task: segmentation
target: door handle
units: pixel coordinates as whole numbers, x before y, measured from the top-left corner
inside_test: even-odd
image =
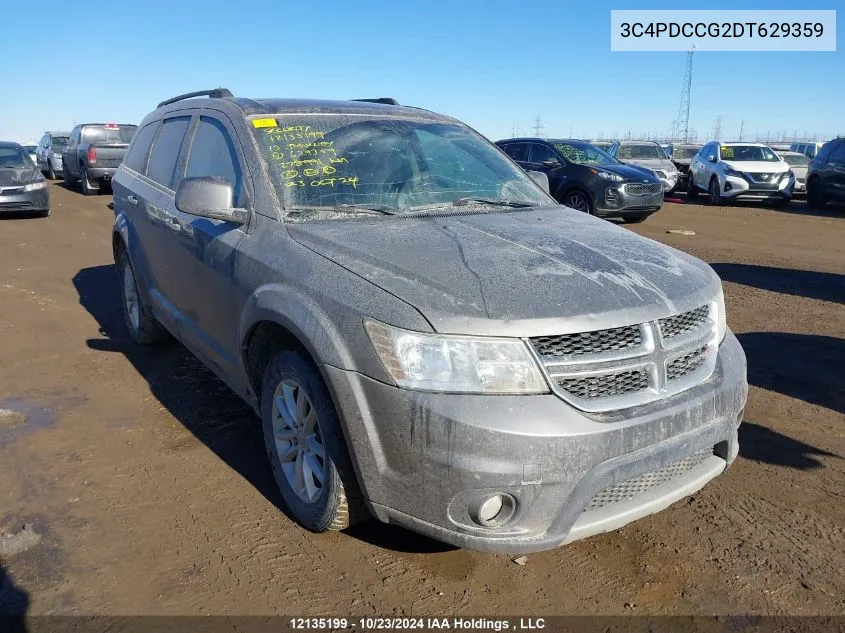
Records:
[[[172,230],[177,231],[181,231],[181,225],[179,221],[175,218],[171,217],[167,217],[164,222],[166,227]]]
[[[139,204],[139,200],[133,195],[131,195],[131,194],[127,196],[127,201],[134,206],[136,206]]]

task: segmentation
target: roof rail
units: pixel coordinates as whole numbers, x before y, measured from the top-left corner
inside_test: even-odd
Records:
[[[352,101],[377,103],[391,105],[400,105],[396,99],[387,97],[383,97],[379,98],[372,98],[356,99]]]
[[[179,101],[195,97],[206,96],[210,98],[230,98],[234,96],[228,89],[222,88],[215,88],[217,89],[199,91],[182,94],[167,100],[160,102],[157,107],[159,108]]]

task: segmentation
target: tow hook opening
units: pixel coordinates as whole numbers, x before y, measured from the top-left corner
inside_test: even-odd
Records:
[[[500,527],[509,521],[514,515],[516,508],[516,500],[510,494],[498,492],[479,499],[469,510],[470,516],[474,522],[484,527]]]

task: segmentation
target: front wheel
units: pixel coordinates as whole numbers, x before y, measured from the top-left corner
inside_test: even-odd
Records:
[[[708,201],[711,206],[720,206],[723,204],[724,200],[721,194],[719,180],[715,176],[711,178],[708,191]]]
[[[574,190],[567,193],[564,197],[563,204],[573,209],[589,214],[593,214],[593,209],[591,201],[588,195],[581,191],[577,190]]]
[[[286,505],[295,519],[307,529],[316,532],[344,529],[362,517],[362,506],[357,484],[343,435],[331,396],[315,364],[300,352],[286,351],[273,356],[265,370],[261,394],[262,424],[266,450],[278,488]]]

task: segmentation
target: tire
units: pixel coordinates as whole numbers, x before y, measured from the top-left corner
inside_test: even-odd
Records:
[[[579,211],[592,215],[594,212],[593,206],[589,196],[584,192],[576,188],[565,193],[563,197],[562,204]]]
[[[168,334],[165,328],[160,324],[147,307],[143,305],[137,284],[136,277],[127,252],[124,247],[120,252],[118,259],[118,271],[124,319],[129,335],[135,343],[142,345],[153,345],[167,339]]]
[[[650,213],[644,213],[642,214],[637,214],[633,215],[623,216],[622,219],[624,223],[641,223],[649,217]]]
[[[53,167],[52,162],[48,160],[47,165],[47,178],[51,180],[55,180],[57,178],[56,173]]]
[[[708,203],[712,206],[722,206],[724,203],[724,199],[721,195],[718,178],[716,176],[712,176],[708,188]]]
[[[64,165],[63,170],[63,181],[66,187],[70,187],[74,185],[75,180],[69,171],[67,165]]]
[[[294,518],[307,529],[314,532],[343,530],[366,516],[342,431],[331,396],[315,364],[301,352],[285,351],[272,356],[264,373],[261,395],[261,416],[266,449],[274,477],[285,504]]]
[[[807,183],[806,198],[808,207],[818,209],[822,209],[826,206],[827,201],[822,190],[820,181],[817,178]]]
[[[98,190],[91,187],[88,177],[87,170],[84,166],[80,166],[80,175],[81,191],[83,195],[87,196],[96,195],[98,192]]]

